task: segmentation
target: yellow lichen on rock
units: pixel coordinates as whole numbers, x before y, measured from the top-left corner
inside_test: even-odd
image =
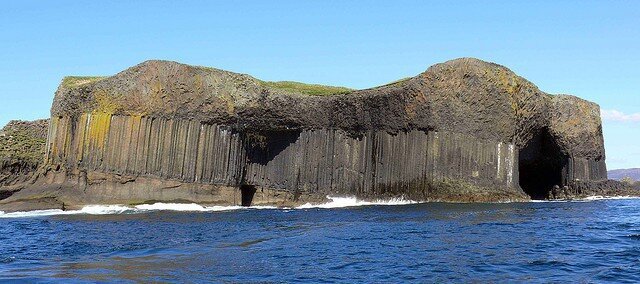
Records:
[[[103,90],[98,90],[94,92],[95,107],[93,111],[95,113],[100,113],[113,114],[122,109],[122,105],[120,101],[121,95],[111,95]]]

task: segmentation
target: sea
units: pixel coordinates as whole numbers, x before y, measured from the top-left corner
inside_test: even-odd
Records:
[[[306,205],[296,208],[253,207],[204,207],[194,204],[154,204],[134,206],[89,206],[77,211],[49,210],[0,214],[0,282],[31,283],[145,283],[149,282],[212,283],[502,283],[640,283],[640,198],[599,198],[562,202],[481,203],[467,204],[443,203],[419,203],[403,200],[364,202],[348,197],[330,197],[332,201],[321,205]]]

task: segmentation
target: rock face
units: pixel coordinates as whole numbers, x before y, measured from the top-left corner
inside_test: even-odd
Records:
[[[45,154],[45,147],[47,136],[48,120],[24,121],[18,121],[14,120],[9,122],[0,132],[0,186],[9,186],[24,182],[30,178],[32,173],[42,164]]]
[[[468,57],[435,65],[417,76],[376,88],[360,90],[285,82],[264,82],[246,75],[164,61],[148,61],[110,77],[68,77],[59,87],[54,100],[46,150],[46,165],[34,187],[47,188],[54,186],[60,193],[55,197],[79,203],[159,200],[183,200],[222,204],[250,204],[317,201],[329,194],[345,194],[372,199],[400,196],[417,200],[474,201],[520,200],[530,198],[545,198],[553,188],[607,180],[601,124],[598,105],[567,95],[549,95],[503,66]],[[12,197],[15,201],[28,196],[29,192]]]

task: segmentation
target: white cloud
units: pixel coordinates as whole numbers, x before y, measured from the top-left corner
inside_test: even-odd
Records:
[[[602,110],[601,112],[601,116],[603,120],[607,121],[620,122],[640,122],[640,113],[637,113],[627,114],[623,112],[615,110]]]

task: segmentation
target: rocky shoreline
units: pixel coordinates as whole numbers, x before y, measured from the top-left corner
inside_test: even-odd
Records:
[[[354,196],[363,200],[402,198],[423,202],[498,202],[537,199],[568,199],[599,195],[616,196],[638,195],[638,190],[619,182],[607,180],[604,146],[598,105],[573,96],[547,94],[503,66],[470,58],[462,58],[435,65],[417,76],[379,87],[362,90],[288,82],[264,82],[248,75],[166,61],[148,61],[109,77],[66,77],[56,92],[50,120],[11,123],[1,132],[0,211],[9,211],[61,208],[70,209],[92,204],[136,204],[154,202],[170,202],[218,205],[269,205],[289,207],[307,203],[323,203],[327,196]]]
[[[242,193],[237,187],[223,187],[212,185],[198,185],[183,182],[141,177],[122,177],[112,181],[109,174],[90,178],[102,186],[95,185],[81,190],[76,183],[41,182],[37,177],[28,182],[12,186],[1,187],[0,210],[6,213],[22,211],[44,210],[48,209],[79,210],[88,205],[119,205],[132,206],[140,204],[171,203],[198,204],[202,206],[225,206],[242,205]],[[375,198],[359,198],[365,201],[393,200],[398,199],[422,202],[470,203],[517,202],[529,202],[531,198],[523,194],[514,194],[509,191],[499,192],[488,190],[481,192],[464,192],[463,185],[450,184],[437,186],[441,192],[432,194],[427,198],[407,198],[407,196],[382,196]],[[552,188],[543,200],[581,200],[596,196],[611,197],[640,197],[640,191],[614,181],[600,181],[602,182],[575,183],[570,186]],[[256,190],[252,198],[252,206],[272,206],[286,208],[292,208],[306,204],[322,204],[328,202],[327,195],[302,194],[296,197],[285,191],[269,189]],[[48,176],[40,171],[31,173],[35,176]],[[345,193],[335,192],[330,196],[340,196]]]

